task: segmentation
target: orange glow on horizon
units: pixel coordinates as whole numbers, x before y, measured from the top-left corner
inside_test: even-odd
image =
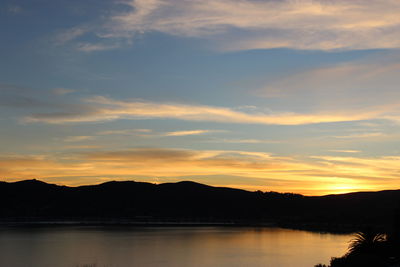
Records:
[[[58,184],[74,186],[100,183],[112,180],[133,180],[153,183],[156,176],[159,183],[189,180],[214,186],[222,186],[245,189],[252,191],[256,190],[298,193],[308,195],[316,195],[346,193],[357,191],[375,191],[389,189],[398,189],[399,181],[398,167],[400,163],[400,157],[361,158],[351,157],[327,157],[319,156],[303,159],[292,157],[280,157],[258,152],[209,150],[205,151],[174,149],[133,149],[121,151],[97,152],[82,153],[75,156],[66,156],[60,157],[49,155],[33,155],[29,156],[7,155],[0,157],[0,177],[6,181],[11,181],[36,178],[44,181]]]

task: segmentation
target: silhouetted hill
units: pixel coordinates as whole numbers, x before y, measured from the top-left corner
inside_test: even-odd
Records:
[[[13,221],[81,221],[156,223],[173,222],[180,223],[184,222],[261,224],[266,223],[273,223],[291,227],[336,230],[352,229],[366,225],[382,226],[386,228],[390,227],[394,212],[400,201],[400,190],[396,190],[376,192],[364,192],[316,197],[308,197],[296,194],[269,192],[250,192],[244,190],[220,187],[214,187],[188,181],[175,183],[155,184],[131,181],[109,182],[98,185],[71,187],[49,184],[36,180],[27,180],[13,183],[0,182],[0,220],[4,222]]]

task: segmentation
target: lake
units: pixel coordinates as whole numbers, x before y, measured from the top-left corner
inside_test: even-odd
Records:
[[[331,256],[340,256],[344,254],[347,248],[351,235],[327,234],[277,228],[225,227],[96,227],[60,226],[58,227],[8,228],[0,228],[0,266],[9,267],[74,267],[86,264],[94,264],[98,267],[159,267],[237,267],[241,266],[252,267],[312,267],[318,263],[329,263]]]

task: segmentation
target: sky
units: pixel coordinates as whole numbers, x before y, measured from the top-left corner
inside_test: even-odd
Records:
[[[3,0],[0,9],[0,180],[11,181],[36,178],[51,183],[74,186],[101,183],[112,180],[131,180],[159,183],[189,180],[215,186],[225,186],[252,190],[287,192],[315,195],[400,188],[400,0],[77,0]]]

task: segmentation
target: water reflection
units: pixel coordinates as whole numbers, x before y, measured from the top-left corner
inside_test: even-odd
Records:
[[[210,266],[227,267],[244,266],[255,267],[260,266],[281,267],[311,267],[320,262],[329,262],[330,257],[342,255],[346,250],[348,243],[349,235],[324,234],[276,228],[246,228],[224,227],[148,227],[144,228],[76,227],[47,227],[26,229],[16,228],[0,228],[0,266],[27,267],[74,267],[78,265],[97,263],[97,267],[129,267],[133,266],[148,267],[160,266],[165,267],[205,267]]]

